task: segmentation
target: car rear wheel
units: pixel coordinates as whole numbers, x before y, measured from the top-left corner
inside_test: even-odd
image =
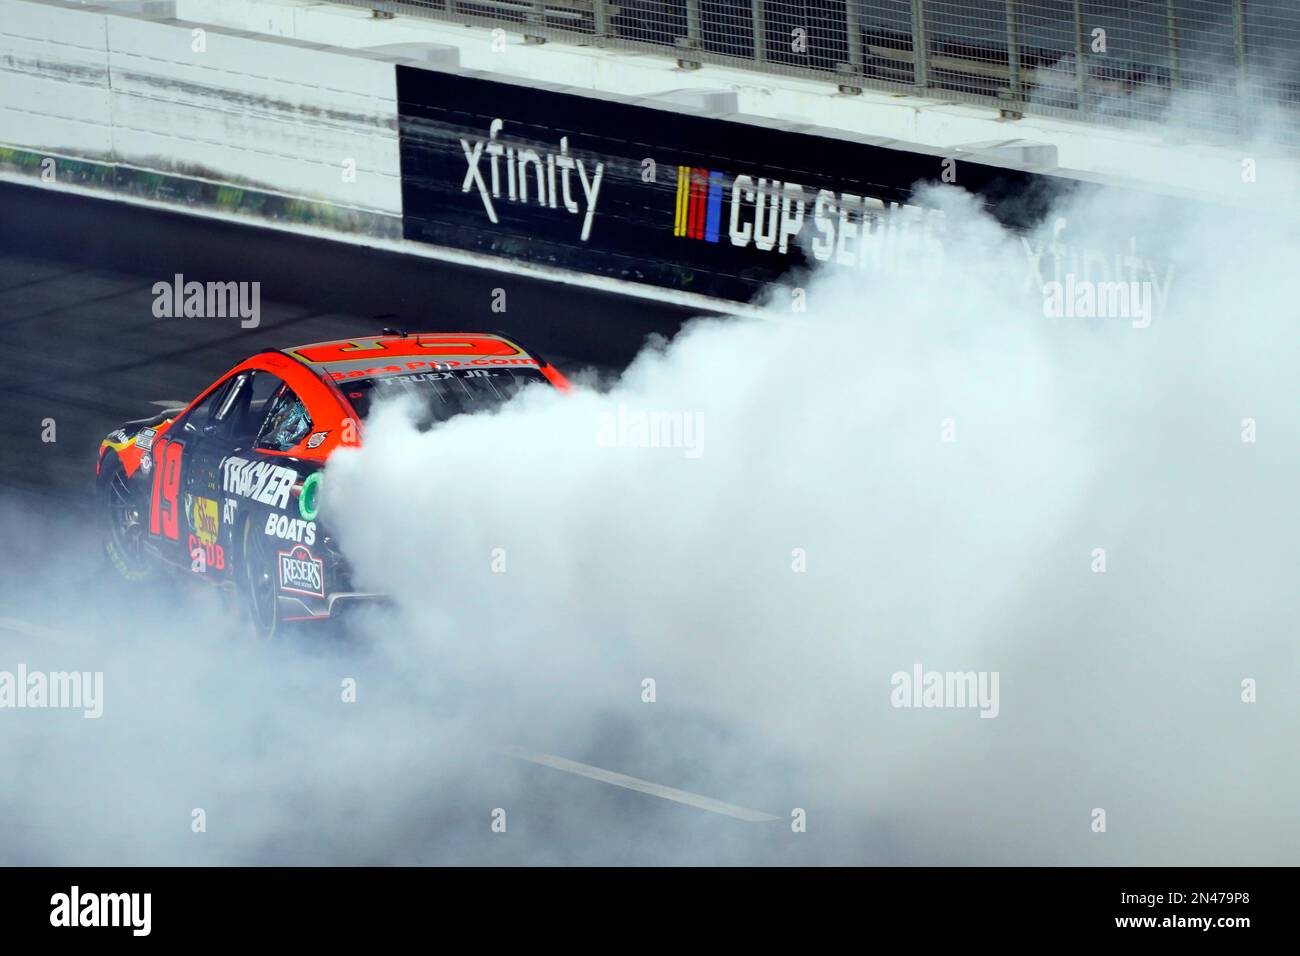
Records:
[[[268,546],[265,535],[259,533],[254,520],[244,522],[242,537],[242,585],[244,611],[253,634],[260,639],[268,640],[277,636],[282,628],[279,614],[277,578],[273,550]]]
[[[147,498],[138,487],[130,481],[121,462],[116,455],[110,454],[103,464],[103,474],[99,483],[99,497],[98,508],[104,552],[110,562],[124,579],[133,582],[148,581],[156,575],[157,569],[147,551]]]

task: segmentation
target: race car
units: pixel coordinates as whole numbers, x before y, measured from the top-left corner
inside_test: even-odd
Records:
[[[321,471],[335,448],[360,444],[367,416],[378,401],[405,395],[417,399],[424,425],[497,406],[530,384],[569,389],[561,371],[502,335],[483,333],[406,333],[385,329],[382,335],[261,352],[236,365],[185,408],[122,424],[102,441],[96,466],[98,506],[104,549],[110,563],[129,581],[147,581],[169,568],[201,578],[234,595],[241,614],[256,635],[272,638],[289,622],[331,620],[347,607],[383,596],[353,589],[349,568],[318,509]]]

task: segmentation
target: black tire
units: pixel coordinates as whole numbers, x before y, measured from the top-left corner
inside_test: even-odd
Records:
[[[267,545],[266,536],[259,533],[254,520],[245,520],[241,536],[240,593],[244,616],[253,635],[262,640],[271,640],[281,635],[284,628],[279,612],[276,567],[272,549]]]
[[[147,499],[139,485],[127,477],[124,467],[115,453],[108,452],[103,460],[97,490],[97,513],[104,553],[109,563],[124,580],[134,583],[149,582],[158,576],[159,568],[147,548]]]

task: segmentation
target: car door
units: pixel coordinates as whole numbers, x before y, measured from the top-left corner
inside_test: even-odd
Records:
[[[189,418],[181,424],[181,437],[185,444],[181,482],[183,511],[181,520],[185,530],[185,559],[193,572],[222,578],[227,570],[226,552],[222,532],[222,500],[219,471],[221,461],[232,452],[232,428],[239,410],[246,402],[253,373],[245,371],[231,376],[216,396],[208,414]]]
[[[236,376],[232,375],[216,384],[161,437],[154,441],[150,453],[152,457],[152,479],[148,528],[151,545],[170,563],[189,565],[193,530],[193,507],[190,475],[194,456],[200,451],[204,437],[210,434],[215,414],[229,393]]]
[[[248,561],[261,565],[261,570],[273,584],[279,604],[296,602],[306,614],[320,613],[310,599],[325,600],[324,562],[312,549],[316,542],[316,526],[293,501],[289,492],[307,478],[315,468],[290,454],[309,436],[313,426],[312,418],[305,402],[286,384],[266,404],[266,413],[253,447],[254,460],[273,474],[260,498],[266,508],[258,513],[263,519]],[[277,484],[274,477],[277,473],[292,477],[291,485]]]
[[[231,377],[228,389],[221,394],[208,419],[185,433],[190,446],[184,469],[185,506],[188,521],[187,553],[192,571],[209,575],[219,580],[232,576],[230,548],[231,536],[239,514],[239,502],[225,488],[224,464],[249,451],[265,418],[267,400],[284,386],[282,381],[272,373],[256,369],[247,369]]]

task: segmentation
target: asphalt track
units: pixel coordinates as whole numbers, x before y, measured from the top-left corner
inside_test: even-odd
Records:
[[[0,378],[0,446],[6,450],[0,469],[0,489],[80,500],[100,437],[118,424],[153,412],[152,402],[190,398],[234,364],[258,350],[377,332],[382,325],[430,331],[503,330],[570,372],[587,364],[613,370],[628,362],[649,334],[671,335],[691,313],[683,309],[545,281],[49,191],[0,183],[0,351],[6,358]],[[179,274],[202,281],[260,281],[262,318],[258,328],[242,329],[237,319],[159,319],[152,316],[153,285]],[[42,442],[43,421],[55,419],[57,442]],[[491,311],[495,288],[506,291],[505,313]]]
[[[253,350],[374,332],[379,324],[428,329],[497,329],[517,336],[570,372],[589,366],[614,375],[650,334],[671,335],[689,315],[679,308],[615,299],[608,294],[0,183],[0,449],[0,527],[6,528],[8,566],[0,584],[0,650],[91,639],[129,640],[129,628],[98,629],[108,610],[87,605],[83,590],[103,572],[91,517],[94,454],[101,436],[124,420],[141,417],[167,401],[187,399]],[[175,847],[157,848],[157,822],[127,806],[110,815],[96,798],[93,778],[55,791],[34,814],[27,783],[15,776],[0,785],[0,864],[330,864],[705,862],[800,861],[780,835],[789,828],[746,800],[748,786],[771,771],[757,755],[715,792],[702,795],[674,788],[695,760],[681,741],[698,740],[712,752],[730,747],[723,730],[676,717],[654,732],[627,715],[605,714],[593,746],[560,754],[518,748],[519,741],[474,741],[475,767],[464,780],[441,780],[436,767],[407,767],[408,775],[428,774],[427,803],[383,809],[373,826],[360,822],[354,832],[303,830],[251,843],[216,836],[177,857]],[[152,316],[152,285],[179,272],[190,278],[262,282],[261,324],[244,330],[236,320],[160,319]],[[482,808],[496,805],[502,780],[511,780],[512,809],[525,837],[508,844],[488,834]],[[507,289],[507,314],[490,311],[493,288]],[[140,767],[141,806],[148,805],[149,772]],[[56,441],[42,441],[48,420],[54,420]],[[180,641],[188,624],[181,617],[174,625]],[[56,560],[59,574],[36,573]],[[450,852],[446,834],[461,834]]]

